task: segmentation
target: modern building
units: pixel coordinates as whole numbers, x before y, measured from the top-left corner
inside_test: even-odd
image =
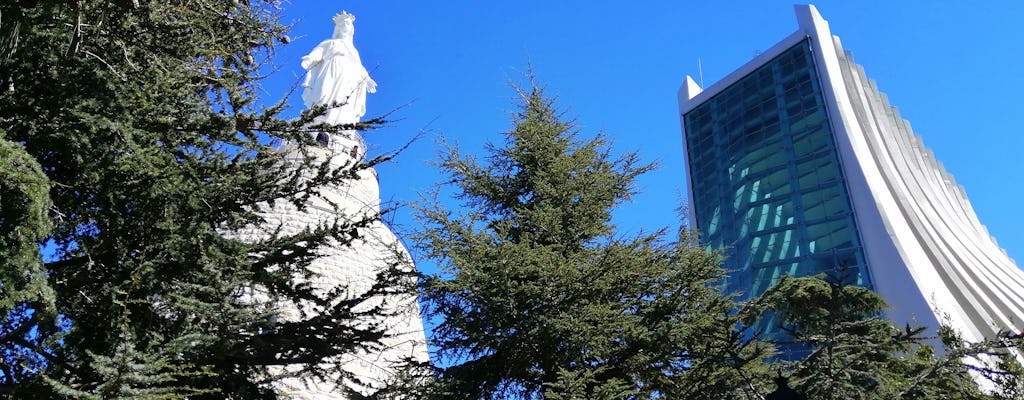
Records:
[[[704,89],[688,76],[678,93],[690,200],[690,216],[711,246],[727,248],[728,288],[747,296],[758,295],[784,275],[805,276],[828,272],[880,293],[892,306],[887,316],[897,323],[934,327],[947,322],[971,341],[993,336],[1002,328],[1020,332],[1024,326],[1024,275],[979,222],[964,192],[887,99],[831,33],[828,24],[812,5],[797,5],[798,30],[718,82]]]

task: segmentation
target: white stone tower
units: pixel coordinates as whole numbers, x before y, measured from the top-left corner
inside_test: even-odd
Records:
[[[408,359],[426,363],[428,358],[425,337],[416,299],[413,295],[391,295],[377,299],[373,305],[382,305],[388,317],[363,322],[367,324],[381,324],[386,334],[382,349],[363,351],[330,361],[343,363],[343,369],[355,376],[358,382],[343,379],[339,376],[319,378],[297,374],[298,366],[278,368],[274,373],[286,377],[275,380],[275,389],[282,394],[298,400],[346,400],[345,390],[350,389],[367,395],[384,386],[393,377],[402,361]],[[317,119],[317,123],[341,124],[358,122],[365,113],[366,92],[375,92],[376,84],[368,75],[352,42],[354,16],[344,12],[333,18],[335,28],[333,37],[320,43],[311,53],[303,58],[302,65],[307,71],[302,97],[307,108],[323,104],[330,107],[327,113]],[[351,293],[363,293],[376,282],[376,274],[399,260],[404,260],[403,268],[415,269],[406,250],[387,226],[378,220],[358,230],[357,238],[351,244],[328,247],[309,267],[317,276],[317,281],[308,282],[324,293],[336,287],[347,287]],[[314,196],[301,211],[283,201],[277,203],[271,212],[264,213],[268,226],[281,228],[281,235],[292,235],[342,216],[357,221],[377,215],[380,210],[380,195],[376,173],[371,167],[358,171],[358,178],[322,191],[320,196]],[[305,150],[320,160],[330,160],[332,168],[339,168],[362,160],[366,151],[366,144],[356,131],[332,134],[319,132],[316,137],[319,147]],[[306,308],[301,304],[283,304],[278,307],[279,318],[297,320]],[[296,147],[285,145],[282,151],[296,156],[285,158],[291,163],[301,159]]]

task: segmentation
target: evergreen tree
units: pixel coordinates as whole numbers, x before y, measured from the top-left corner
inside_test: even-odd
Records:
[[[295,235],[282,235],[271,226],[263,239],[244,243],[225,233],[265,226],[261,211],[285,201],[302,210],[310,197],[355,177],[356,172],[381,160],[335,167],[300,151],[298,165],[286,163],[274,144],[286,140],[300,149],[315,145],[308,124],[326,109],[322,106],[290,121],[278,118],[286,103],[258,106],[260,75],[278,43],[286,42],[276,0],[74,1],[43,0],[1,4],[0,125],[8,141],[0,143],[1,253],[12,256],[2,261],[4,321],[0,327],[0,395],[19,399],[42,398],[274,398],[268,367],[301,364],[307,374],[337,373],[338,366],[323,360],[376,344],[383,334],[379,326],[357,322],[380,315],[374,295],[401,290],[401,259],[369,291],[352,293],[346,286],[320,293],[304,283],[316,278],[307,267],[323,246],[342,246],[351,241],[356,228],[373,222],[378,216],[345,216]],[[279,302],[303,303],[312,311],[298,320],[279,321],[273,316]],[[317,132],[362,129],[379,121],[364,124],[314,127]],[[50,240],[45,260],[37,251],[42,240]]]
[[[733,331],[735,305],[716,285],[723,277],[719,254],[701,247],[687,230],[670,243],[662,232],[623,237],[610,222],[612,209],[635,194],[635,178],[654,167],[641,163],[635,153],[614,157],[602,135],[583,141],[573,123],[566,120],[536,85],[518,92],[521,102],[503,146],[489,146],[484,163],[450,148],[440,162],[468,211],[450,212],[437,202],[417,208],[424,227],[417,235],[418,248],[441,267],[442,272],[425,280],[422,287],[430,309],[442,318],[432,338],[441,358],[433,395],[439,398],[635,399],[656,398],[722,398],[726,393],[743,394],[738,377],[758,366],[767,349],[757,346],[725,346],[738,337]]]
[[[795,345],[806,349],[810,352],[798,365],[794,373],[798,389],[809,398],[820,399],[893,399],[904,371],[894,367],[900,362],[898,353],[910,350],[910,343],[918,339],[922,329],[909,329],[901,333],[878,314],[886,307],[883,298],[868,289],[843,283],[840,279],[794,278],[785,277],[765,295],[771,302],[780,306],[777,311],[783,327],[791,334]]]
[[[940,354],[931,350],[919,351],[911,361],[914,367],[908,375],[908,385],[900,392],[902,399],[1021,399],[1021,383],[1022,371],[1018,362],[1023,338],[1020,334],[1004,331],[991,338],[974,343],[965,342],[959,334],[947,325],[942,325],[937,332],[943,350]]]
[[[54,322],[54,294],[45,276],[38,244],[49,235],[50,221],[47,214],[51,204],[48,194],[50,187],[49,181],[38,163],[19,144],[6,140],[0,129],[0,317],[0,354],[6,355],[0,362],[0,373],[8,382],[22,382],[33,375],[32,371],[41,367],[42,360],[29,349],[43,345],[40,338],[32,333],[36,321]]]
[[[990,376],[995,385],[995,389],[993,395],[993,400],[1007,400],[1024,398],[1024,369],[1013,353],[1004,350],[997,358],[996,364]],[[1018,341],[1021,339],[1019,335],[1007,335],[1014,340]],[[992,346],[997,348],[1000,346]]]
[[[1013,355],[1021,343],[1021,336],[1005,332],[996,337],[977,343],[965,343],[949,326],[940,327],[938,334],[942,347],[938,351],[932,346],[938,342],[924,334],[925,328],[907,326],[900,328],[884,318],[882,313],[887,306],[878,294],[868,289],[847,284],[839,277],[815,277],[793,278],[785,277],[758,300],[764,309],[773,311],[792,338],[792,343],[810,351],[806,357],[793,363],[776,361],[776,369],[790,371],[798,389],[810,399],[990,399],[1013,398],[1020,390],[1020,370]],[[986,377],[992,381],[990,394],[983,393],[976,382],[977,377]]]

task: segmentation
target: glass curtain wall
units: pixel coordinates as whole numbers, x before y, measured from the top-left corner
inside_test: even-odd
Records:
[[[704,241],[713,248],[726,248],[726,268],[731,270],[726,287],[744,299],[761,294],[784,275],[807,276],[825,272],[864,287],[871,286],[825,106],[816,73],[809,40],[804,40],[687,113],[684,120],[696,222]]]

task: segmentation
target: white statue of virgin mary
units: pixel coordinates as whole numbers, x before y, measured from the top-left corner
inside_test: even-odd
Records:
[[[302,98],[307,108],[316,105],[333,105],[324,116],[319,117],[316,121],[333,124],[356,123],[366,112],[366,93],[376,93],[376,82],[370,78],[353,43],[355,16],[344,11],[332,19],[335,24],[333,37],[320,43],[312,52],[302,58],[301,66],[308,71],[303,84]]]

